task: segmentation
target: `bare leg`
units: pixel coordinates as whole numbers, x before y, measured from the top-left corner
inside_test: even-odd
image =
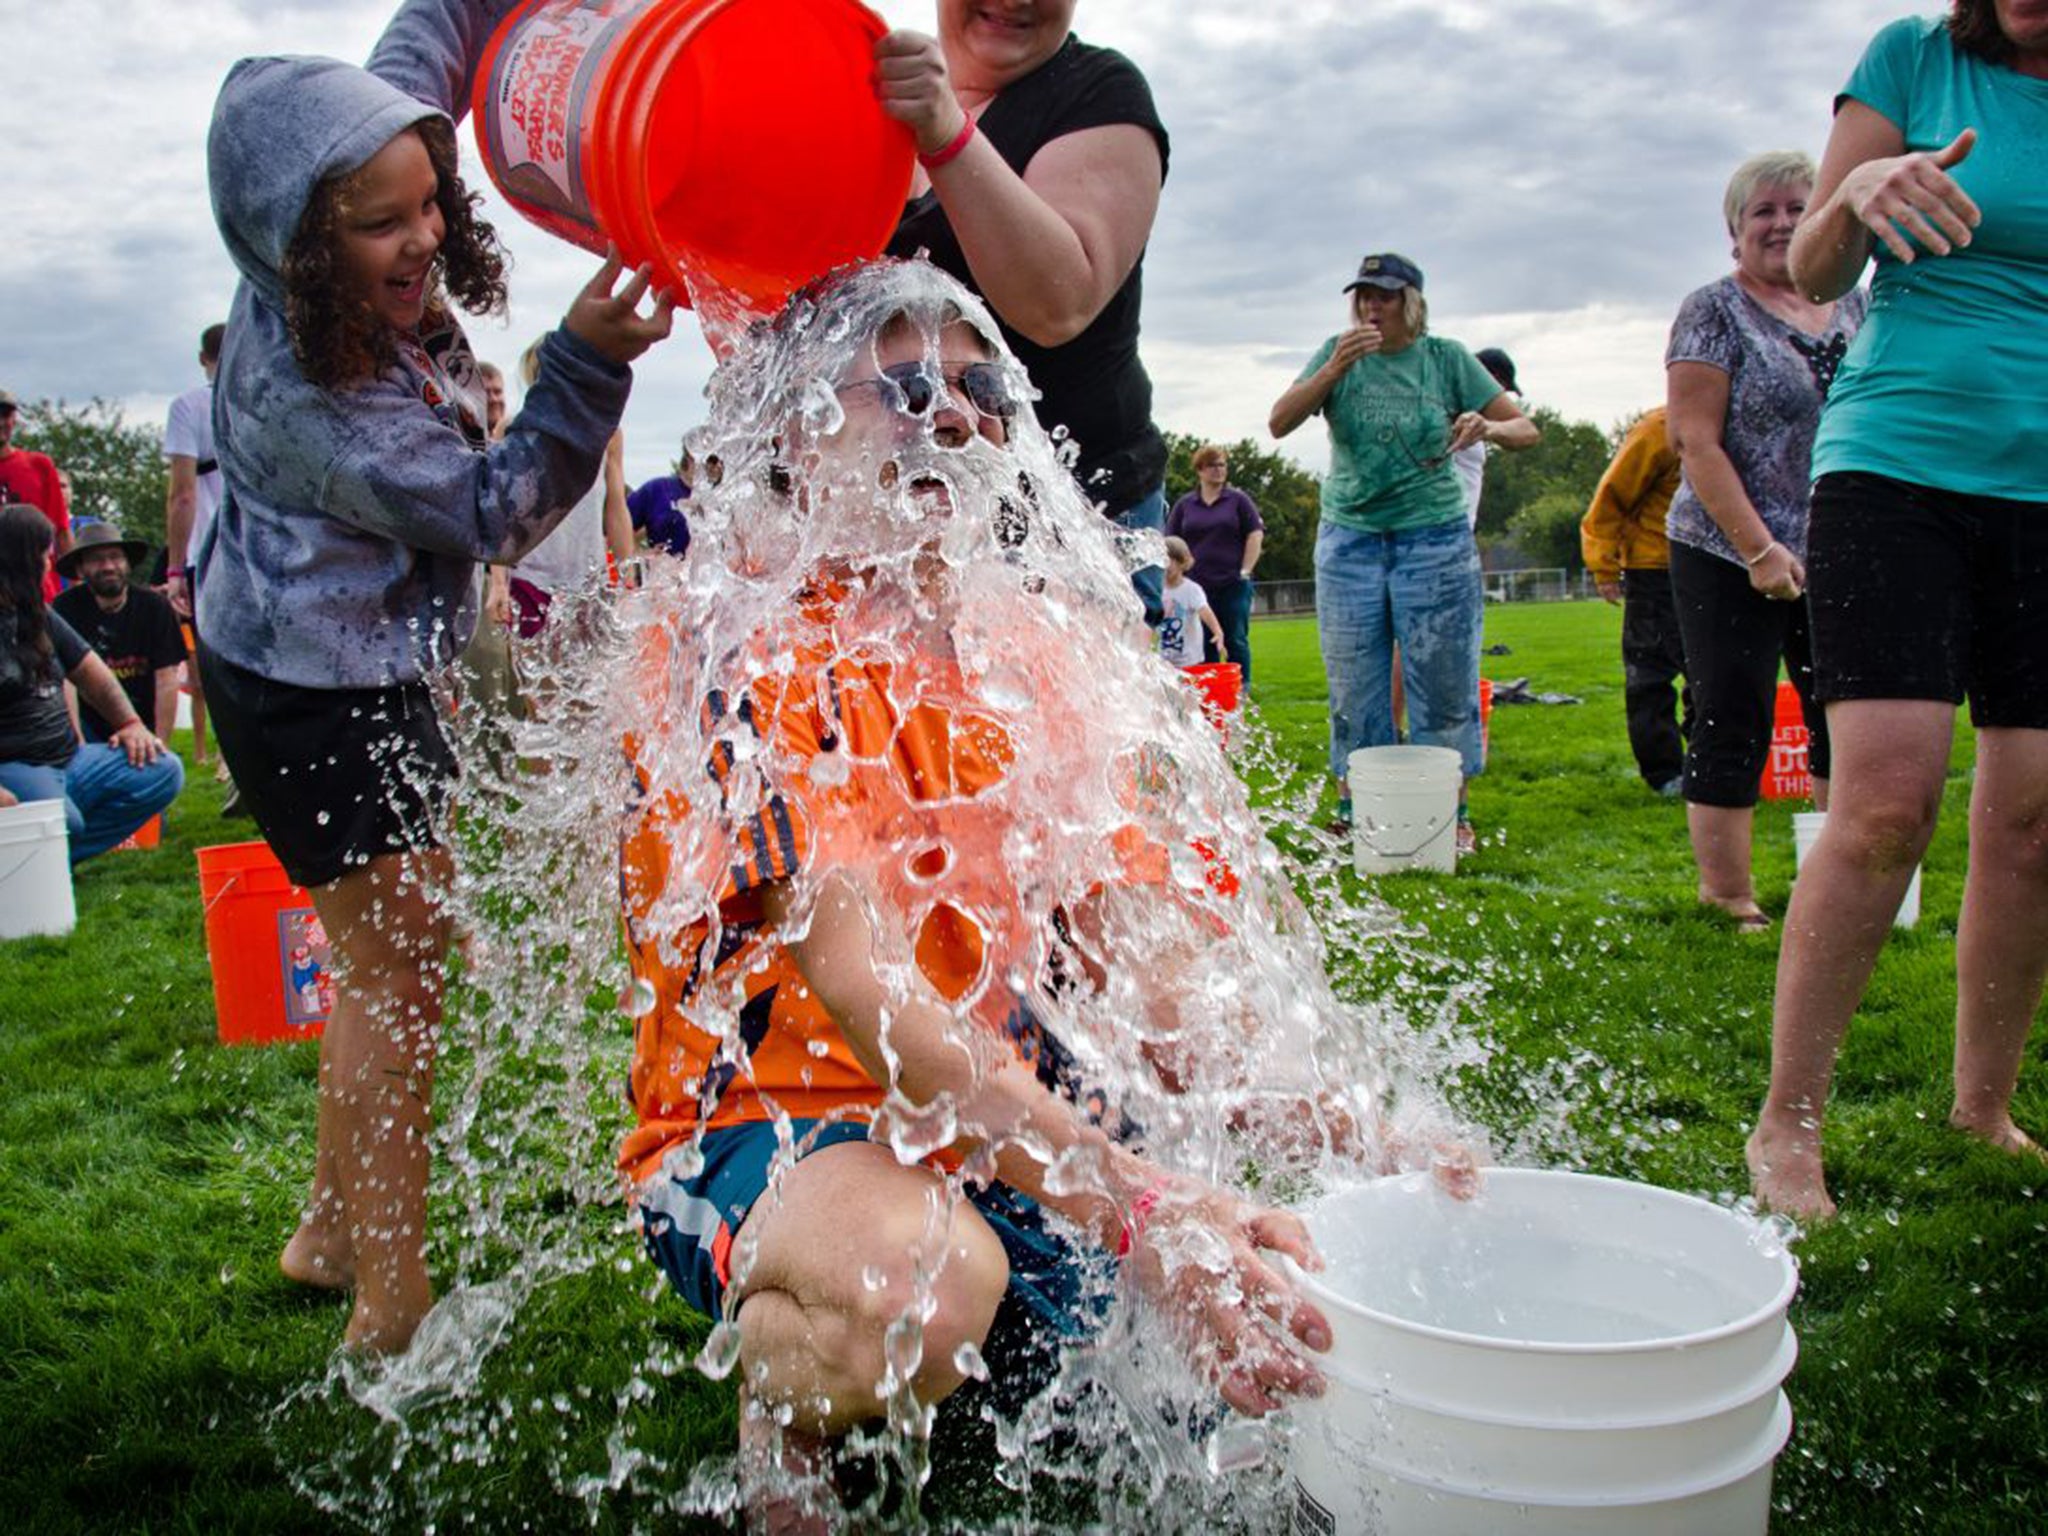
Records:
[[[1953,1124],[2009,1151],[2041,1151],[2011,1120],[2011,1102],[2028,1034],[2048,976],[2048,730],[1988,729],[1978,733],[1978,770],[1972,798],[1969,865],[1958,940],[1958,1005]]]
[[[319,1152],[306,1214],[280,1261],[287,1274],[316,1283],[356,1285],[356,1302],[344,1339],[349,1347],[375,1353],[403,1350],[433,1301],[424,1257],[431,1077],[440,1013],[447,924],[428,888],[445,884],[448,855],[436,853],[388,855],[311,893],[337,958],[337,994],[322,1043]]]
[[[1753,810],[1745,807],[1722,807],[1688,803],[1688,827],[1698,873],[1698,899],[1728,913],[1743,928],[1761,929],[1769,923],[1757,904],[1753,888],[1751,858]]]
[[[1828,707],[1838,791],[1824,830],[1800,872],[1786,917],[1774,1003],[1771,1083],[1746,1151],[1756,1197],[1767,1208],[1804,1219],[1825,1219],[1836,1209],[1826,1190],[1821,1153],[1821,1123],[1836,1056],[1914,870],[1933,832],[1953,727],[1953,708],[1945,703],[1916,701],[1848,701]]]

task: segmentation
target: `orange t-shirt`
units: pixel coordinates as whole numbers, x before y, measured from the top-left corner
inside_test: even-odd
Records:
[[[621,1168],[634,1183],[654,1175],[666,1151],[696,1130],[774,1118],[777,1108],[796,1119],[879,1106],[885,1095],[848,1046],[763,915],[762,890],[803,867],[861,871],[902,919],[912,962],[939,995],[1030,1052],[1004,972],[1036,951],[1006,845],[1016,814],[1002,788],[1016,760],[1005,720],[971,695],[954,663],[925,655],[896,659],[840,641],[826,614],[812,613],[784,649],[795,665],[764,670],[738,702],[715,695],[702,711],[711,771],[724,803],[701,814],[655,780],[649,741],[632,744],[642,793],[629,821],[621,858],[627,941],[633,973],[653,987],[655,1004],[637,1023],[631,1091],[640,1122],[621,1147]],[[1121,878],[1153,884],[1165,879],[1165,852],[1131,825],[1111,839]],[[704,994],[713,987],[732,997],[722,1016],[737,1019],[736,1039],[708,1030]],[[663,910],[705,913],[680,925]]]

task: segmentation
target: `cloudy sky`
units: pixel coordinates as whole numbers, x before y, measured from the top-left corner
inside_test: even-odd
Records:
[[[1129,53],[1148,74],[1173,141],[1172,169],[1146,264],[1144,346],[1163,426],[1227,439],[1263,435],[1268,405],[1344,315],[1340,288],[1365,250],[1399,249],[1424,268],[1437,332],[1512,352],[1532,400],[1605,425],[1661,396],[1661,344],[1678,299],[1731,265],[1718,205],[1727,174],[1744,155],[1771,147],[1823,148],[1833,95],[1875,29],[1908,8],[1894,0],[1230,0],[1080,0],[1077,31]],[[212,100],[228,64],[246,53],[304,51],[363,58],[392,7],[391,0],[0,0],[7,50],[5,236],[0,238],[0,382],[23,397],[114,398],[139,419],[158,420],[169,397],[196,381],[196,334],[226,311],[234,279],[207,210],[203,142]],[[514,257],[511,319],[472,326],[479,353],[506,365],[559,315],[595,261],[541,233],[494,199],[492,213]],[[627,423],[630,478],[658,473],[681,431],[698,421],[710,355],[689,320],[640,366]],[[930,27],[932,0],[883,0],[875,7],[895,25]],[[1286,450],[1320,469],[1326,447],[1312,424]]]

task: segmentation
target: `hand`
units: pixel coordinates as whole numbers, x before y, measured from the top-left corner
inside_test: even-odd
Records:
[[[174,569],[167,574],[166,594],[173,609],[179,618],[190,621],[192,614],[191,594],[182,572]]]
[[[1971,243],[1973,228],[1982,221],[1980,209],[1946,172],[1967,157],[1976,142],[1976,130],[1966,129],[1936,153],[1918,152],[1864,162],[1851,170],[1845,178],[1841,192],[1851,211],[1902,262],[1911,263],[1918,253],[1902,230],[1917,238],[1926,249],[1940,256]]]
[[[1765,598],[1791,602],[1802,596],[1805,589],[1805,571],[1802,563],[1783,544],[1776,544],[1759,560],[1748,568],[1751,587]]]
[[[1339,335],[1330,358],[1325,366],[1335,376],[1339,376],[1361,357],[1380,351],[1383,344],[1382,334],[1376,326],[1365,324],[1351,328]]]
[[[0,808],[14,807],[20,803],[17,797],[4,786],[0,786]]]
[[[165,744],[138,719],[132,719],[109,735],[109,744],[122,749],[133,767],[142,767],[164,754]]]
[[[494,568],[488,578],[482,608],[486,621],[508,629],[516,625],[517,615],[509,589],[509,581],[501,568]]]
[[[1602,599],[1611,605],[1620,604],[1623,596],[1622,587],[1618,577],[1614,576],[1600,576],[1595,578],[1595,589]]]
[[[943,51],[935,38],[914,31],[898,30],[888,33],[874,46],[876,95],[886,115],[911,128],[920,154],[931,154],[951,143],[961,132],[967,117],[953,92]]]
[[[652,314],[642,318],[636,308],[651,286],[652,264],[642,264],[615,295],[612,290],[624,266],[616,247],[611,247],[603,267],[580,292],[564,318],[563,327],[616,364],[629,364],[671,332],[676,300],[666,291],[658,292]]]
[[[1199,1362],[1206,1367],[1225,1402],[1242,1413],[1256,1417],[1279,1409],[1287,1396],[1320,1396],[1326,1383],[1300,1350],[1327,1351],[1331,1343],[1329,1324],[1320,1311],[1302,1298],[1266,1254],[1285,1254],[1307,1271],[1324,1267],[1298,1216],[1257,1205],[1189,1180],[1173,1180],[1167,1187],[1134,1240],[1131,1257],[1140,1288],[1176,1322]]]
[[[1447,452],[1456,453],[1473,444],[1490,441],[1492,424],[1479,412],[1467,411],[1453,419],[1451,426]]]

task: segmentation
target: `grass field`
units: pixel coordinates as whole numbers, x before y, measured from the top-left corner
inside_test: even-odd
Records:
[[[192,850],[248,836],[246,823],[222,822],[211,776],[196,772],[160,850],[109,855],[80,872],[73,936],[0,944],[0,1528],[12,1531],[252,1532],[351,1529],[658,1528],[659,1505],[580,1497],[575,1479],[644,1456],[647,1486],[676,1488],[731,1438],[729,1390],[686,1369],[702,1329],[656,1289],[613,1207],[583,1206],[577,1260],[521,1307],[473,1402],[443,1409],[438,1459],[320,1385],[343,1318],[337,1304],[289,1288],[272,1267],[311,1166],[314,1047],[218,1047]],[[1496,710],[1492,768],[1471,796],[1484,846],[1459,875],[1379,881],[1402,921],[1398,939],[1364,945],[1352,982],[1469,1037],[1452,1097],[1503,1146],[1709,1195],[1741,1191],[1741,1143],[1764,1084],[1775,942],[1739,936],[1695,906],[1681,811],[1635,781],[1622,734],[1616,609],[1573,604],[1490,611],[1488,675],[1581,696],[1582,705]],[[1778,1466],[1778,1527],[1795,1532],[1995,1532],[2048,1529],[2048,1168],[1989,1152],[1945,1129],[1968,747],[1960,742],[1915,930],[1894,937],[1845,1051],[1830,1122],[1828,1159],[1844,1218],[1803,1241],[1794,1439]],[[1311,621],[1271,621],[1256,627],[1257,703],[1282,758],[1319,762],[1324,715]],[[1789,806],[1760,812],[1757,871],[1764,906],[1780,914],[1792,872]],[[2036,1038],[2017,1105],[2021,1123],[2048,1127],[2048,1083]],[[584,1129],[609,1136],[615,1106]]]

